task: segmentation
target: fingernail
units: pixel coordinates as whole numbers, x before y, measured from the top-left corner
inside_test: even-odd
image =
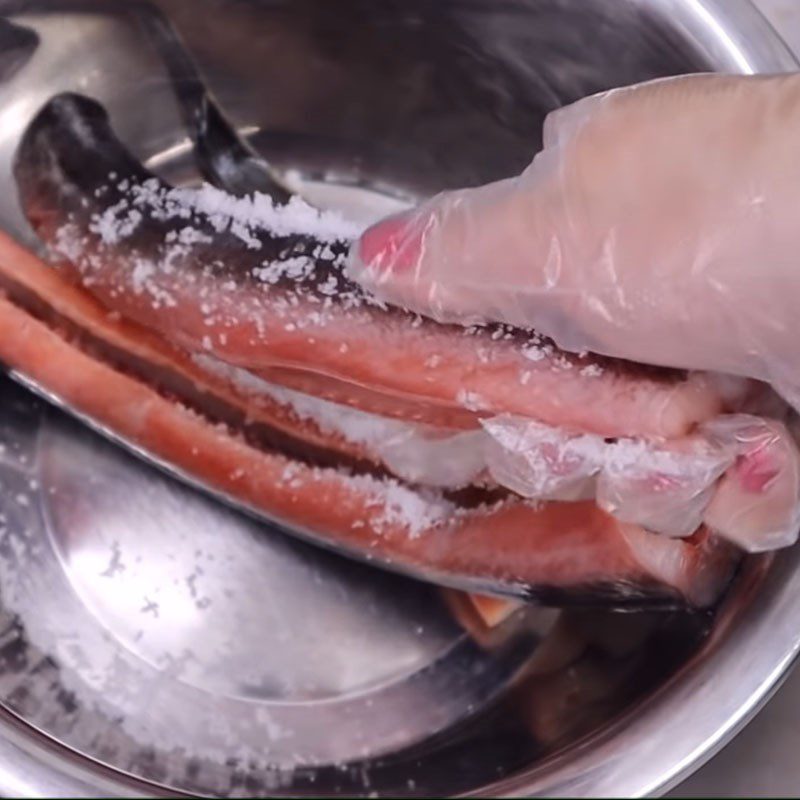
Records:
[[[747,453],[740,457],[736,466],[739,479],[742,487],[745,491],[757,494],[763,493],[771,484],[780,473],[780,468],[765,446]]]
[[[414,216],[410,211],[386,219],[369,228],[362,236],[358,245],[358,258],[364,268],[377,273],[383,273],[391,271],[402,271],[412,268],[418,263],[422,247],[422,238],[419,227],[413,224]]]

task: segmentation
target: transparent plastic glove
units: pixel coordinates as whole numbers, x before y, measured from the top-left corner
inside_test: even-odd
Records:
[[[535,501],[594,499],[601,508],[619,519],[668,536],[689,536],[703,523],[720,536],[753,553],[792,545],[797,539],[800,528],[800,453],[789,430],[781,421],[742,414],[718,416],[687,438],[660,443],[629,439],[610,441],[594,435],[574,434],[509,414],[481,421],[487,437],[484,448],[488,472],[497,483]]]
[[[388,219],[368,230],[352,250],[350,274],[381,297],[444,321],[470,322],[492,320],[537,328],[567,350],[588,350],[642,362],[747,375],[769,381],[796,406],[800,405],[800,352],[796,321],[800,304],[800,75],[745,77],[706,75],[663,80],[597,95],[550,114],[545,124],[544,148],[521,176],[484,187],[442,194],[409,213]]]
[[[763,552],[790,545],[797,541],[800,524],[800,454],[787,426],[776,420],[762,419],[742,415],[722,416],[704,426],[706,436],[722,448],[734,447],[739,457],[716,487],[713,498],[705,511],[704,522],[711,528],[750,552]]]

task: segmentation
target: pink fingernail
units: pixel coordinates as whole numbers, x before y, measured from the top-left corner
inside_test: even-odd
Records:
[[[741,456],[736,466],[739,479],[744,490],[753,493],[759,494],[766,490],[779,473],[780,469],[766,448],[760,448]]]
[[[422,247],[422,237],[417,226],[413,230],[409,224],[413,218],[412,213],[404,213],[386,219],[369,228],[362,236],[359,243],[358,254],[361,263],[369,269],[377,272],[402,271],[412,268],[418,263]]]

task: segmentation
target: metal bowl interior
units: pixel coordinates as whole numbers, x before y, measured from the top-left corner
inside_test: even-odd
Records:
[[[715,615],[623,615],[522,610],[487,640],[468,637],[453,613],[453,598],[431,587],[349,563],[301,544],[218,505],[126,455],[9,383],[1,384],[0,452],[0,793],[12,795],[120,795],[174,792],[215,795],[641,795],[662,790],[712,755],[774,689],[800,645],[794,619],[800,596],[795,551],[749,562]],[[446,3],[382,0],[204,0],[162,0],[160,4],[180,30],[213,92],[240,131],[302,190],[331,188],[335,197],[413,200],[443,189],[501,178],[522,170],[538,148],[542,120],[550,110],[594,91],[661,76],[708,70],[768,72],[796,66],[777,36],[745,0],[452,0]],[[195,180],[185,133],[163,65],[127,2],[0,2],[0,11],[39,38],[8,42],[0,71],[0,180],[11,186],[10,162],[19,134],[41,104],[58,90],[78,90],[105,103],[117,130],[138,156],[175,181]],[[10,190],[0,198],[0,224],[23,240],[33,241]]]

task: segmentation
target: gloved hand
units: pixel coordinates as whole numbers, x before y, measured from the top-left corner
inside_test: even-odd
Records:
[[[352,253],[350,273],[379,296],[446,322],[500,321],[537,328],[565,349],[590,351],[660,365],[723,371],[767,380],[800,408],[800,75],[749,77],[703,75],[657,81],[590,97],[551,114],[545,122],[544,148],[521,176],[487,186],[442,194],[407,214],[387,219],[366,232]]]

